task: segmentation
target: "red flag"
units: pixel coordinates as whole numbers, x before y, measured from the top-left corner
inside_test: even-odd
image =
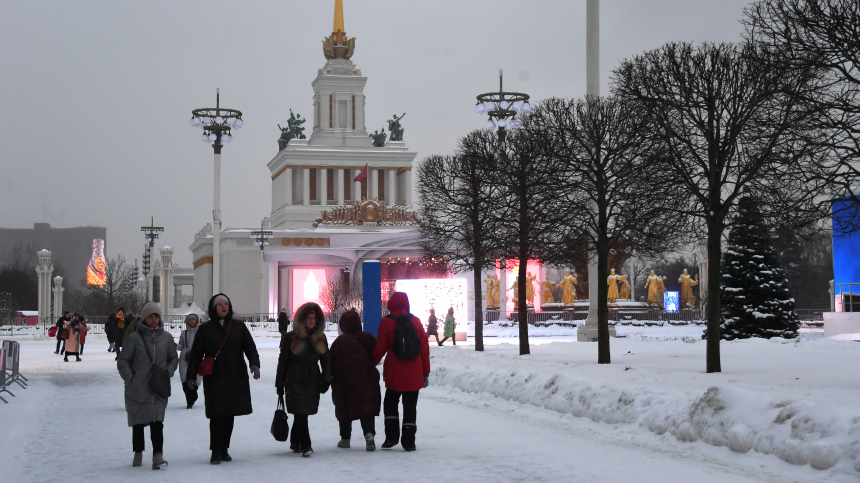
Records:
[[[368,173],[368,165],[366,164],[361,170],[360,172],[354,179],[355,182],[361,182],[366,181]]]

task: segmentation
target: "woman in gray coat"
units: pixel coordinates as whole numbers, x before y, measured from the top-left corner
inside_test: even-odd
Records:
[[[148,302],[143,308],[140,315],[140,323],[136,331],[130,335],[118,357],[117,368],[125,384],[125,403],[128,419],[128,424],[133,430],[133,466],[142,466],[142,453],[145,449],[144,434],[144,427],[150,426],[151,440],[153,448],[152,470],[168,464],[163,458],[163,424],[168,398],[162,398],[154,394],[150,388],[150,382],[153,364],[166,370],[172,378],[179,362],[173,337],[165,331],[159,307],[155,302]]]
[[[185,384],[187,376],[186,373],[188,365],[187,354],[190,350],[193,344],[199,323],[199,317],[195,314],[188,314],[185,319],[186,328],[180,334],[178,343],[176,347],[180,351],[179,358],[179,369],[181,381],[187,404],[187,409],[191,409],[198,398],[197,387],[202,386],[202,377],[198,375],[196,378],[196,384],[192,385]]]

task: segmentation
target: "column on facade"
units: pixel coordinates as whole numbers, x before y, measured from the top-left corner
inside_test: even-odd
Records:
[[[370,186],[371,190],[370,191],[369,198],[378,199],[379,197],[378,186],[379,188],[378,178],[379,172],[377,166],[371,167]]]
[[[345,198],[344,171],[344,166],[338,166],[336,173],[336,203],[339,205],[344,205]]]
[[[273,212],[277,210],[279,206],[279,199],[278,180],[278,176],[272,176],[272,202],[271,211]]]
[[[38,279],[37,291],[38,311],[38,318],[40,323],[47,323],[50,319],[52,314],[50,310],[51,300],[51,276],[53,271],[53,267],[50,262],[52,252],[44,249],[37,252],[37,258],[38,264],[36,268]]]
[[[320,194],[320,205],[327,206],[328,194],[328,186],[327,182],[328,178],[327,173],[327,166],[323,165],[320,168],[320,184],[321,190],[317,190]]]
[[[353,200],[360,201],[361,199],[361,181],[354,181],[354,185]],[[353,167],[353,179],[358,176],[361,172],[362,167]]]
[[[64,289],[62,285],[63,279],[61,276],[58,276],[53,278],[54,284],[53,292],[54,294],[53,315],[53,319],[59,319],[63,314],[63,297]]]
[[[172,263],[172,258],[174,250],[171,247],[167,246],[160,249],[161,261],[161,306],[162,314],[166,316],[174,312],[172,300],[171,286],[173,285],[173,275],[174,267]]]
[[[293,205],[293,168],[291,165],[287,165],[282,175],[283,181],[284,205]]]
[[[387,172],[386,189],[386,193],[385,197],[389,204],[390,205],[394,205],[396,202],[396,167],[388,167]]]
[[[408,168],[404,168],[404,200],[406,207],[412,207],[412,182],[411,167],[406,167]]]
[[[302,172],[303,194],[303,205],[307,206],[310,205],[310,166],[305,165]]]
[[[173,287],[174,288],[173,293],[172,307],[176,308],[176,307],[180,306],[180,302],[182,297],[182,286],[180,285],[174,284]]]

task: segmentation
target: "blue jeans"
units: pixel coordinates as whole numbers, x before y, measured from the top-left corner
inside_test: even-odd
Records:
[[[109,351],[113,351],[115,347],[115,343],[113,342],[111,342],[109,346]]]
[[[59,352],[60,354],[64,353],[64,348],[65,344],[63,343],[66,342],[62,339],[58,339],[57,342],[57,348],[55,352]]]

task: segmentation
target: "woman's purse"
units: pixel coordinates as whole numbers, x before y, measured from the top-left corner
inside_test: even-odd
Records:
[[[143,343],[146,351],[152,362],[152,368],[149,386],[152,393],[162,398],[166,399],[171,396],[171,390],[170,375],[168,371],[156,365],[154,361],[154,357],[150,355],[145,339]]]
[[[284,442],[287,441],[289,434],[289,429],[288,418],[285,409],[285,405],[283,396],[278,395],[278,403],[271,426],[270,431],[276,441]]]
[[[198,375],[203,376],[207,376],[212,374],[214,368],[214,364],[216,359],[224,345],[229,335],[230,330],[232,326],[232,319],[231,319],[228,330],[222,343],[214,357],[206,357],[202,360],[198,366],[197,371]]]

